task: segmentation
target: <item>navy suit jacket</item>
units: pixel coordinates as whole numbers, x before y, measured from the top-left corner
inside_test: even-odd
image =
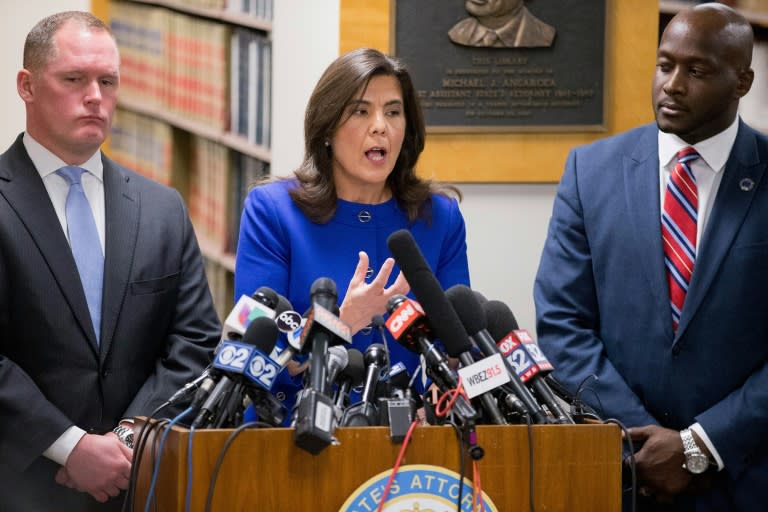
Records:
[[[573,391],[592,373],[600,379],[588,384],[595,392],[581,395],[606,418],[615,417],[629,427],[653,424],[679,430],[699,421],[725,462],[725,469],[717,475],[715,488],[696,498],[698,510],[761,510],[768,499],[768,287],[768,139],[741,122],[706,229],[701,238],[694,271],[677,333],[673,333],[661,241],[657,128],[653,123],[571,151],[558,190],[534,290],[539,343],[556,368],[555,375]]]
[[[176,191],[143,178],[103,157],[105,205],[105,260],[101,342],[97,345],[83,289],[68,243],[42,181],[19,138],[0,158],[0,419],[0,511],[99,510],[119,505],[116,500],[101,509],[91,497],[55,484],[53,478],[59,466],[40,455],[70,426],[76,425],[94,434],[111,430],[121,418],[149,414],[182,385],[196,377],[208,363],[221,330],[210,295],[197,242],[182,199]],[[175,413],[164,409],[162,416]]]

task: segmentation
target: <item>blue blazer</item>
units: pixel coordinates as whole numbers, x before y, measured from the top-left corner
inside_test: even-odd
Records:
[[[698,510],[761,510],[768,501],[768,181],[764,178],[768,164],[768,139],[741,122],[706,229],[701,238],[696,264],[677,333],[673,334],[661,241],[657,129],[654,123],[571,151],[555,200],[551,221],[534,288],[539,343],[556,368],[555,375],[574,391],[589,374],[599,377],[581,397],[608,417],[619,418],[627,427],[656,424],[679,430],[699,421],[725,462],[714,489],[698,500]]]
[[[114,499],[101,506],[89,496],[56,484],[53,479],[58,465],[40,455],[72,424],[94,434],[111,430],[122,418],[149,414],[180,387],[197,376],[208,363],[221,331],[206,281],[202,260],[185,206],[177,192],[140,176],[103,157],[105,205],[105,236],[106,252],[100,345],[96,341],[83,290],[68,242],[40,177],[19,138],[0,158],[0,419],[0,510],[37,512],[47,510],[120,510],[120,501]],[[174,410],[163,410],[161,417],[174,414]]]

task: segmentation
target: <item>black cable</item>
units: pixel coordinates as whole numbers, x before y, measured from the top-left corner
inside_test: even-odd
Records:
[[[535,476],[534,465],[534,455],[532,421],[529,414],[524,415],[526,421],[528,438],[529,458],[529,506],[530,512],[535,512],[535,489],[534,480]]]
[[[209,485],[204,512],[210,512],[215,489],[216,481],[224,459],[229,448],[240,433],[251,427],[259,426],[268,428],[272,428],[273,425],[260,421],[255,421],[242,424],[230,433],[225,442],[214,465]]]
[[[161,427],[170,420],[159,420],[153,423],[152,420],[162,407],[154,411],[146,420],[144,426],[134,440],[133,456],[128,488],[126,491],[122,507],[122,512],[131,512],[134,508],[134,504],[136,488],[136,484],[145,444],[153,430]]]
[[[152,424],[152,421],[162,409],[170,405],[170,401],[166,401],[152,411],[145,421],[145,424],[138,436],[134,436],[133,458],[128,488],[121,508],[122,512],[131,512],[134,506],[136,487],[136,482],[145,444],[152,430],[162,427],[168,420],[161,420]]]
[[[581,381],[572,400],[571,407],[571,413],[575,414],[581,418],[589,416],[588,417],[602,421],[599,415],[590,407],[588,411],[582,398],[583,393],[587,391],[592,392],[598,407],[600,414],[604,414],[604,409],[598,393],[596,392],[594,388],[587,386],[589,380],[599,381],[599,377],[595,374],[590,374]]]
[[[159,441],[159,446],[153,443],[152,450],[153,467],[151,481],[145,502],[144,511],[148,512],[151,504],[156,512],[157,509],[156,487],[160,471],[161,460],[165,453],[164,447],[171,432],[173,427],[177,424],[186,416],[193,412],[194,408],[190,406],[171,420],[166,426]],[[155,458],[155,449],[160,450]]]
[[[448,422],[454,429],[456,433],[459,446],[460,463],[459,480],[459,492],[457,500],[457,512],[462,512],[461,505],[463,498],[463,492],[465,472],[465,464],[464,447],[463,432],[459,426],[453,421]]]
[[[637,484],[634,448],[630,437],[628,428],[621,422],[617,419],[613,418],[608,419],[604,420],[604,423],[612,423],[618,425],[622,430],[629,453],[628,457],[623,460],[628,460],[628,465],[630,470],[631,480],[631,486],[630,490],[631,500],[631,512],[636,512],[636,504]]]

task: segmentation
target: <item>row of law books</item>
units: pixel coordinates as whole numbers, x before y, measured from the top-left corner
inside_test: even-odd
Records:
[[[115,113],[111,130],[109,147],[111,158],[118,163],[135,171],[153,180],[169,186],[181,189],[183,184],[179,182],[179,176],[174,176],[174,145],[173,128],[167,124],[150,117],[140,115],[128,110],[118,108]]]
[[[233,32],[231,40],[231,102],[231,131],[242,136],[252,143],[268,147],[271,143],[271,74],[272,46],[271,41],[259,33],[243,28],[239,28]]]
[[[210,252],[222,254],[226,261],[225,265],[230,271],[234,270],[234,260],[244,199],[251,187],[269,174],[269,164],[255,158],[232,151],[218,143],[196,136],[192,136],[192,157],[189,170],[189,194],[190,216],[199,238],[204,239]]]
[[[226,9],[233,12],[244,13],[267,20],[272,20],[274,17],[274,0],[224,0],[226,4]],[[201,2],[206,0],[197,0]],[[212,0],[215,1],[223,1],[221,0]]]
[[[216,131],[237,133],[254,144],[269,145],[269,137],[271,94],[271,43],[266,33],[243,27],[234,28],[226,23],[181,13],[164,7],[121,1],[111,3],[110,23],[121,51],[121,96],[127,104],[140,104],[142,108],[171,113]],[[241,130],[243,124],[248,130]]]
[[[185,198],[194,227],[202,248],[211,258],[216,259],[231,272],[233,268],[241,215],[245,197],[252,186],[269,174],[269,164],[253,157],[236,152],[221,144],[178,129],[174,129],[164,122],[124,109],[118,109],[113,123],[109,149],[110,155],[115,161],[140,173],[149,178],[178,189]]]
[[[194,7],[217,10],[225,10],[231,12],[246,14],[267,20],[272,20],[274,15],[274,0],[183,0],[183,4],[188,7]],[[182,0],[177,0],[181,3]]]
[[[222,324],[227,315],[234,307],[234,289],[233,274],[225,268],[217,261],[204,255],[203,260],[206,275],[216,311]]]

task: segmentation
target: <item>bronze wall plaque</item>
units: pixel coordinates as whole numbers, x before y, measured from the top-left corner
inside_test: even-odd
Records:
[[[600,131],[605,129],[606,0],[392,0],[392,53],[404,60],[411,72],[423,106],[428,131],[450,133],[481,131],[493,132],[516,131]]]

